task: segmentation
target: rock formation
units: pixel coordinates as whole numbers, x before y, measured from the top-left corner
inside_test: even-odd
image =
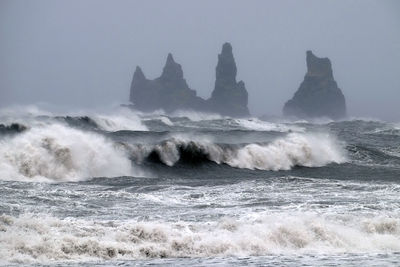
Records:
[[[153,111],[161,108],[167,112],[171,112],[178,109],[198,109],[200,110],[205,108],[205,100],[197,96],[195,90],[190,89],[183,77],[182,66],[174,61],[172,54],[168,54],[167,60],[160,77],[153,80],[146,79],[140,67],[137,67],[134,73],[131,85],[130,96],[130,100],[134,105],[135,108],[143,111]]]
[[[223,115],[234,116],[245,116],[250,115],[247,106],[248,98],[248,94],[242,81],[236,83],[236,65],[233,57],[231,44],[225,43],[221,52],[216,69],[216,77],[215,88],[210,99],[205,100],[197,96],[195,90],[190,89],[183,77],[183,73],[181,65],[175,62],[171,54],[168,54],[167,60],[162,73],[160,77],[153,80],[146,79],[140,67],[137,67],[134,73],[131,85],[130,94],[130,101],[134,104],[134,108],[144,111],[153,111],[158,109],[162,109],[169,113],[179,109],[185,109],[219,113]]]
[[[222,52],[218,56],[218,63],[216,69],[216,76],[215,87],[209,100],[208,100],[213,111],[217,112],[223,115],[238,116],[249,116],[249,111],[247,106],[248,102],[248,94],[243,81],[236,82],[236,78],[237,70],[232,51],[232,47],[230,43],[225,43],[222,48]]]
[[[291,100],[287,101],[284,106],[283,110],[284,116],[292,116],[300,118],[327,117],[334,119],[338,119],[346,116],[346,108],[345,99],[341,89],[339,89],[333,77],[332,69],[330,60],[327,58],[317,58],[311,51],[307,51],[306,62],[307,60],[307,72],[303,81]]]

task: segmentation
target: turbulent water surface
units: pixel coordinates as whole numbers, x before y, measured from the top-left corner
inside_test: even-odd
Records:
[[[121,109],[114,112],[104,113],[56,114],[30,109],[21,111],[7,109],[0,112],[0,265],[43,264],[69,265],[94,264],[105,266],[122,265],[222,265],[227,266],[264,265],[268,266],[283,265],[293,266],[306,265],[397,265],[400,261],[400,124],[372,120],[322,121],[268,122],[253,118],[239,119],[183,111],[167,116],[160,112],[145,114]]]

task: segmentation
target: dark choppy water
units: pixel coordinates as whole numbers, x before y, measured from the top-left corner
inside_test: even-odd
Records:
[[[89,113],[81,114],[57,115],[35,110],[21,112],[3,111],[0,115],[0,264],[46,264],[76,266],[84,263],[102,266],[148,265],[193,266],[200,265],[235,266],[260,265],[264,266],[337,265],[358,266],[362,264],[369,266],[398,265],[400,257],[400,124],[369,120],[328,121],[267,122],[256,119],[234,119],[190,112],[179,112],[169,117],[161,113],[143,114],[122,110],[106,114]]]

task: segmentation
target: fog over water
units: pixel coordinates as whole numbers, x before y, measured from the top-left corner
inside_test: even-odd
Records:
[[[372,117],[400,121],[400,1],[394,1],[216,1],[72,1],[22,1],[0,0],[0,106],[47,103],[58,109],[79,109],[101,107],[128,101],[130,83],[136,64],[141,66],[147,78],[154,78],[160,74],[168,52],[172,52],[177,62],[182,65],[187,82],[201,97],[209,98],[214,85],[217,56],[224,42],[231,41],[238,69],[238,78],[244,81],[249,94],[249,110],[256,115],[267,114],[280,115],[284,102],[288,100],[298,88],[306,71],[305,50],[311,50],[318,56],[331,58],[335,79],[345,95],[350,116]]]

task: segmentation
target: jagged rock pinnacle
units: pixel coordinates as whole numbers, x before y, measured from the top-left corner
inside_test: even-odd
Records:
[[[346,116],[346,107],[344,95],[337,85],[333,77],[331,62],[328,58],[320,58],[314,55],[311,51],[307,51],[306,54],[307,72],[299,88],[291,99],[285,103],[283,110],[284,116],[292,116],[300,118],[327,117],[334,119],[338,119]]]
[[[233,83],[237,82],[236,81],[236,78],[237,70],[235,61],[233,55],[232,51],[232,47],[230,43],[225,43],[222,48],[221,52],[218,56],[218,63],[216,69],[216,79],[217,81],[221,80],[226,81]]]
[[[134,73],[133,80],[137,81],[146,80],[145,76],[142,70],[139,66],[137,66]]]
[[[183,71],[181,65],[175,62],[171,53],[169,53],[167,57],[167,59],[160,78],[166,80],[176,80],[183,79]]]
[[[143,73],[139,67],[136,69],[131,86],[131,94],[130,99],[136,109],[147,111],[153,111],[158,109],[162,109],[167,112],[171,112],[178,109],[198,109],[205,108],[205,100],[202,99],[196,96],[196,92],[194,90],[190,89],[183,77],[182,66],[174,61],[172,54],[168,54],[166,62],[160,77],[152,80],[146,79]]]
[[[216,69],[216,76],[215,87],[209,100],[211,104],[211,108],[215,111],[224,115],[237,116],[249,116],[248,106],[247,108],[248,100],[248,94],[243,82],[236,82],[236,78],[237,70],[235,60],[232,51],[232,47],[230,43],[225,43],[222,48],[221,52],[218,56],[218,61]]]
[[[168,54],[161,76],[152,80],[146,79],[141,69],[137,66],[131,85],[130,101],[133,103],[135,108],[144,111],[152,111],[162,109],[167,112],[171,112],[180,109],[188,109],[209,112],[216,112],[225,115],[237,117],[249,116],[249,112],[247,107],[248,99],[248,94],[242,81],[236,82],[236,65],[232,51],[232,47],[229,43],[225,43],[222,48],[221,52],[218,56],[218,63],[216,69],[216,78],[214,90],[210,99],[204,100],[196,95],[196,91],[189,88],[183,75],[183,71],[181,65],[176,63],[171,53]]]

